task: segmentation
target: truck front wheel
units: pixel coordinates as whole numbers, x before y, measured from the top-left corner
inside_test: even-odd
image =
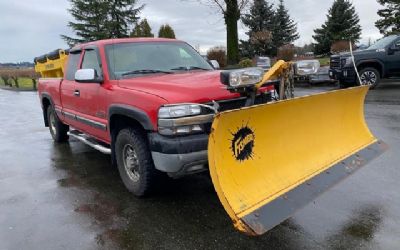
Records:
[[[47,109],[47,116],[49,128],[52,137],[55,142],[65,142],[69,139],[68,135],[69,127],[61,122],[58,117],[53,107],[49,106]]]
[[[364,68],[359,72],[361,81],[360,85],[368,85],[372,86],[369,88],[374,89],[380,82],[380,73],[374,68]]]
[[[158,174],[155,168],[146,139],[140,130],[132,128],[127,128],[120,130],[116,138],[115,147],[115,151],[118,169],[122,180],[127,189],[136,196],[141,197],[146,196],[151,191],[152,191],[156,183],[156,178]]]

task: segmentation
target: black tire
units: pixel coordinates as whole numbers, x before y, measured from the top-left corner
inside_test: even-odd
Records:
[[[58,117],[53,107],[51,106],[50,105],[47,109],[47,116],[49,127],[50,133],[54,141],[60,143],[68,141],[69,137],[68,135],[69,127],[61,122]]]
[[[381,79],[379,71],[374,68],[372,68],[368,67],[361,70],[359,73],[362,83],[358,83],[361,85],[370,85],[370,89],[372,89],[376,88],[379,84],[381,80]]]
[[[115,147],[115,152],[118,169],[122,180],[126,188],[136,196],[139,197],[143,197],[151,193],[155,189],[160,172],[155,168],[145,135],[141,130],[133,128],[125,128],[120,130],[116,138]]]

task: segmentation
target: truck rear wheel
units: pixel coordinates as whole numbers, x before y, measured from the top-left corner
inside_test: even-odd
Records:
[[[359,72],[361,81],[360,85],[368,85],[372,86],[369,88],[374,89],[380,82],[380,73],[374,68],[364,68]]]
[[[121,130],[120,130],[116,138],[115,147],[116,161],[121,178],[126,188],[136,196],[141,197],[148,195],[155,187],[157,177],[159,173],[155,168],[146,139],[140,130],[132,128],[126,128]]]
[[[69,127],[61,122],[58,117],[53,107],[49,106],[47,109],[47,116],[49,128],[52,137],[54,141],[59,143],[68,141],[69,137],[68,135]]]

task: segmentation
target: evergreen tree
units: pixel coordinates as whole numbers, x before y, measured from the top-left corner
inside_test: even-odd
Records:
[[[163,38],[169,38],[174,39],[176,38],[175,35],[174,31],[170,25],[168,24],[164,24],[166,25],[162,25],[160,28],[158,37]]]
[[[274,28],[275,23],[275,13],[273,8],[273,4],[269,4],[267,0],[254,0],[254,1],[250,8],[250,12],[244,15],[241,19],[243,23],[250,31],[246,33],[249,37],[248,41],[240,40],[240,53],[242,57],[247,57],[251,58],[257,55],[271,55],[273,47],[271,37],[271,33]]]
[[[109,3],[109,18],[107,22],[107,26],[111,32],[111,38],[121,38],[129,36],[129,30],[132,24],[136,23],[139,19],[138,15],[143,7],[135,8],[136,0],[110,0],[106,1],[102,1]]]
[[[75,33],[76,37],[71,37],[64,35],[60,36],[71,46],[79,43],[110,38],[128,37],[130,26],[138,21],[138,15],[143,6],[135,8],[136,0],[111,0],[107,1],[103,0],[70,0],[72,7],[68,10],[75,20],[74,22],[69,22],[68,26],[72,28]]]
[[[274,29],[272,31],[272,40],[275,47],[274,50],[274,55],[276,55],[278,47],[292,43],[300,37],[297,31],[297,24],[291,19],[287,9],[286,8],[283,0],[280,0],[275,15]]]
[[[381,18],[375,24],[382,34],[388,35],[398,33],[400,33],[400,1],[398,0],[378,0],[379,3],[385,6],[385,9],[378,10],[378,14]]]
[[[75,44],[81,43],[89,41],[98,40],[108,38],[108,33],[105,20],[107,20],[107,4],[102,1],[80,0],[70,0],[72,7],[68,10],[72,16],[77,22],[69,22],[67,25],[75,31],[77,38],[70,37],[65,35],[61,35],[62,39],[64,39],[71,48]]]
[[[154,37],[154,34],[153,34],[150,26],[147,20],[148,19],[143,19],[141,22],[136,25],[132,32],[130,36],[133,37]]]
[[[314,30],[315,33],[313,37],[316,42],[315,47],[315,54],[325,54],[330,52],[331,45],[336,41],[345,40],[351,40],[353,43],[358,42],[361,36],[361,27],[359,23],[359,17],[352,3],[348,0],[335,0],[331,8],[329,9],[326,22],[319,28]]]

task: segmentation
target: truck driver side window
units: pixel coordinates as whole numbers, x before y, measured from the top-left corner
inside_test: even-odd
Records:
[[[91,49],[92,50],[86,50],[84,56],[82,63],[82,69],[95,69],[97,73],[98,76],[102,76],[102,73],[98,58],[97,53],[95,50]]]
[[[68,57],[67,71],[65,76],[66,80],[74,81],[75,79],[75,74],[78,68],[78,66],[80,58],[80,52],[76,52],[78,53],[70,53]]]

